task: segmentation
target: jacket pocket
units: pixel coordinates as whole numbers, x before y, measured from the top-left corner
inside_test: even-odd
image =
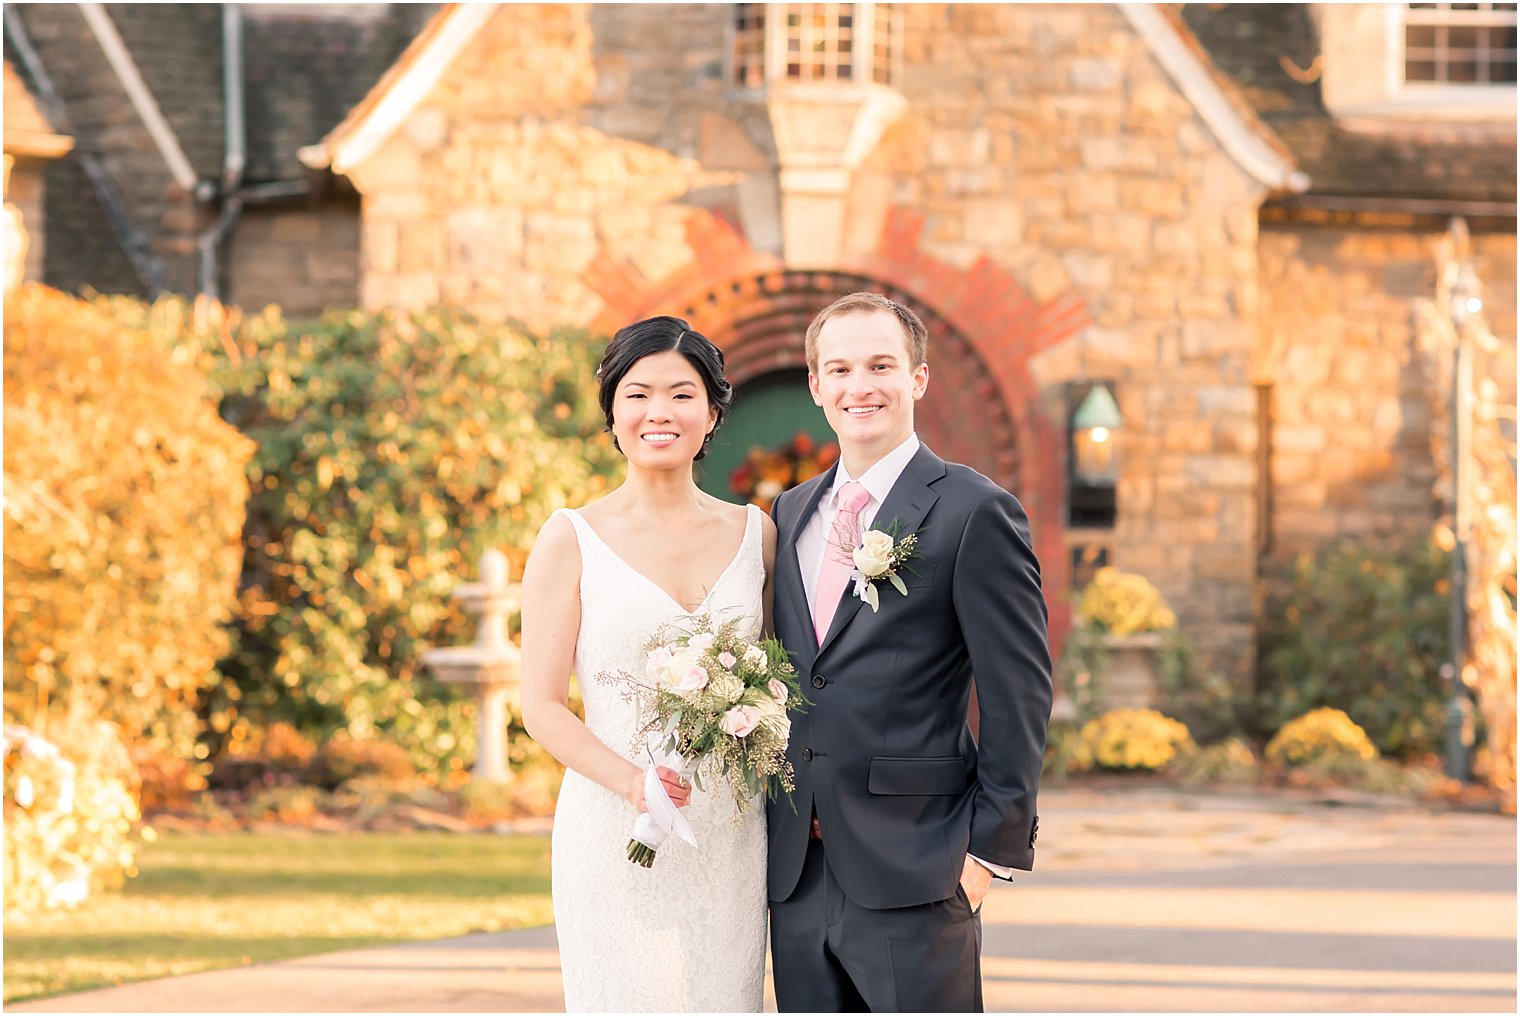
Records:
[[[964,756],[923,757],[919,758],[877,756],[870,759],[868,773],[868,791],[880,795],[952,795],[964,792],[972,781]]]

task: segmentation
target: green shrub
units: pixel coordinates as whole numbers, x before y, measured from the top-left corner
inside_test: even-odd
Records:
[[[1154,710],[1122,708],[1110,711],[1082,725],[1077,767],[1122,771],[1133,770],[1158,770],[1166,766],[1180,750],[1188,750],[1193,743],[1185,725]]]
[[[578,332],[534,336],[514,325],[484,324],[461,313],[331,313],[312,323],[286,322],[274,310],[246,320],[231,314],[216,330],[196,331],[183,303],[154,308],[156,325],[208,360],[223,394],[221,414],[257,444],[245,537],[247,552],[233,651],[221,666],[228,678],[207,716],[219,751],[247,729],[285,719],[319,740],[340,729],[360,739],[380,737],[408,746],[418,767],[441,778],[460,777],[473,754],[474,704],[456,688],[431,680],[420,660],[425,649],[473,641],[476,630],[449,597],[459,583],[476,579],[480,555],[488,546],[503,549],[518,576],[534,535],[553,509],[592,500],[621,466],[596,405],[594,372],[601,346]]]
[[[203,373],[171,355],[168,343],[145,319],[126,324],[100,307],[36,285],[7,295],[4,310],[4,682],[6,715],[42,727],[61,711],[90,711],[119,724],[125,737],[190,759],[199,730],[196,707],[204,691],[219,681],[216,664],[229,647],[225,622],[231,617],[242,559],[241,531],[248,492],[245,470],[253,445],[220,419]]]
[[[80,905],[94,892],[119,887],[127,876],[134,874],[134,835],[140,816],[136,791],[136,770],[114,723],[77,717],[53,722],[52,739],[15,724],[4,729],[4,899],[6,912],[21,915]]]
[[[1336,709],[1320,708],[1286,723],[1267,745],[1266,756],[1272,762],[1286,766],[1303,766],[1327,760],[1350,759],[1372,760],[1378,758],[1378,751],[1366,734],[1346,713]]]
[[[1384,754],[1404,760],[1438,751],[1444,731],[1443,687],[1439,672],[1449,652],[1449,556],[1425,539],[1396,552],[1373,551],[1346,543],[1318,559],[1300,558],[1287,593],[1269,605],[1261,648],[1257,695],[1258,734],[1265,738],[1287,721],[1321,706],[1343,709]]]

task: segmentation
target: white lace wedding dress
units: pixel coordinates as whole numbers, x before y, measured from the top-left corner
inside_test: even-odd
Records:
[[[759,1012],[762,1008],[766,925],[766,833],[763,802],[757,799],[736,825],[736,807],[726,787],[713,793],[695,792],[684,813],[700,846],[694,849],[673,835],[660,847],[652,869],[628,861],[625,850],[637,815],[632,806],[616,794],[568,770],[557,804],[552,837],[552,892],[567,1011]],[[643,673],[643,645],[655,629],[690,616],[669,595],[617,556],[576,511],[565,511],[576,528],[582,559],[581,620],[575,663],[588,726],[605,744],[642,766],[649,763],[641,745],[632,744],[639,722],[634,705],[623,700],[617,687],[596,680],[601,672]],[[760,509],[750,506],[740,550],[695,612],[747,618],[759,635],[764,577]]]

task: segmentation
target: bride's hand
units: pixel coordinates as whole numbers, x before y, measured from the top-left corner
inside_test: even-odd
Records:
[[[677,772],[662,766],[656,770],[668,796],[677,807],[684,807],[689,803],[691,791],[689,782]],[[624,798],[640,813],[649,811],[644,792],[644,770],[637,770],[630,778],[623,793]]]

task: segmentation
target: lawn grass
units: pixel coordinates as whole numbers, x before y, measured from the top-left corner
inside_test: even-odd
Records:
[[[353,948],[544,925],[552,920],[549,886],[549,842],[546,837],[417,833],[316,834],[293,832],[167,834],[141,852],[139,873],[122,891],[98,896],[75,911],[4,922],[4,1000],[8,1002],[107,985]]]

